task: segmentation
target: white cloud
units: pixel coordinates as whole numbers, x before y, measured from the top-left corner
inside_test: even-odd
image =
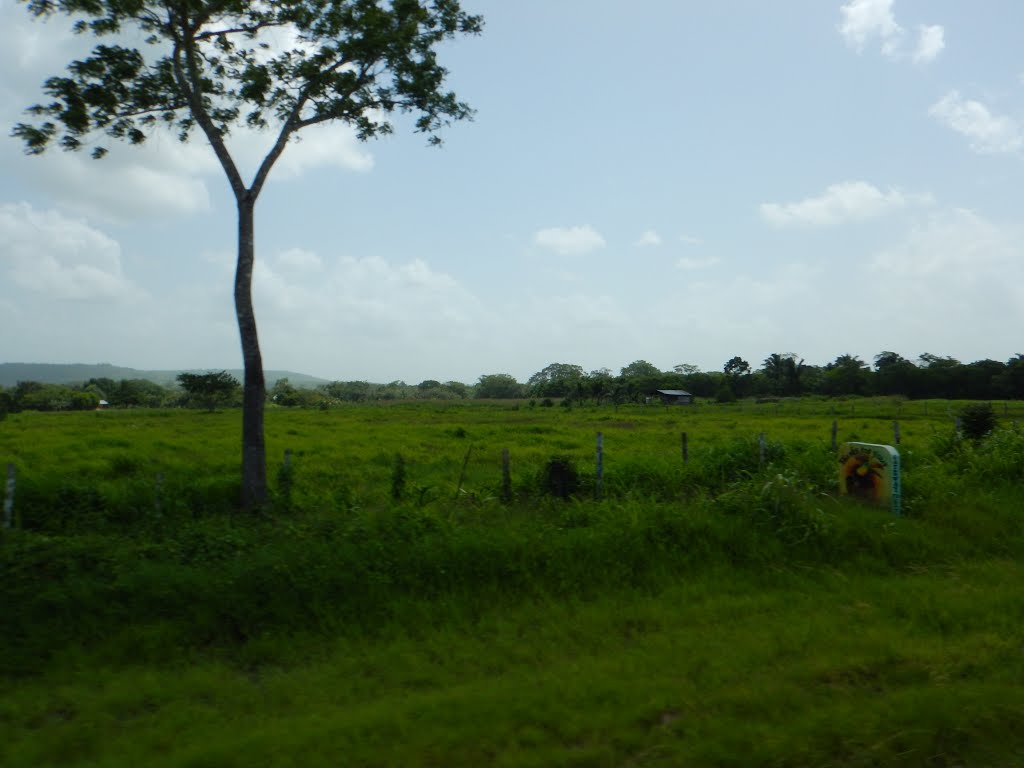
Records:
[[[679,240],[684,243],[690,245],[699,245],[703,243],[703,239],[688,235],[684,234],[679,236]]]
[[[720,259],[716,257],[695,258],[683,257],[676,261],[676,268],[684,270],[695,270],[702,269],[713,266],[719,263]]]
[[[1024,135],[1020,124],[1011,118],[993,114],[983,103],[963,98],[958,91],[954,90],[948,93],[928,110],[930,115],[953,130],[967,137],[972,150],[981,154],[1015,153],[1021,150],[1024,145]]]
[[[1021,233],[1002,228],[970,210],[954,209],[935,213],[911,229],[902,241],[875,254],[869,267],[875,286],[875,302],[889,318],[879,327],[896,327],[909,338],[919,339],[919,350],[944,347],[955,356],[966,354],[972,359],[995,353],[986,350],[1005,346],[1007,330],[1024,323],[1024,250],[1021,245]]]
[[[372,170],[374,163],[373,155],[366,149],[367,145],[359,141],[353,128],[344,125],[324,123],[307,128],[295,135],[271,171],[271,179],[294,179],[310,170],[327,167],[332,167],[348,171],[365,172]],[[276,134],[245,129],[240,129],[232,133],[230,148],[237,154],[240,167],[244,168],[250,180],[270,148],[271,141],[276,138]]]
[[[944,27],[937,25],[926,26],[922,25],[919,29],[919,37],[917,47],[913,55],[914,63],[927,63],[935,59],[945,46],[944,35]]]
[[[55,211],[36,211],[29,204],[0,204],[0,262],[11,281],[26,290],[60,300],[128,300],[139,297],[141,293],[122,273],[120,246],[116,241],[80,220],[70,219]]]
[[[793,203],[765,203],[760,205],[760,214],[765,221],[777,227],[800,226],[827,226],[836,225],[847,221],[874,218],[904,207],[913,202],[929,202],[928,196],[908,196],[896,188],[885,192],[864,181],[854,181],[835,184],[828,187],[822,195]]]
[[[278,254],[277,259],[278,263],[287,268],[302,271],[316,271],[322,268],[322,260],[316,253],[305,249],[297,248],[290,248]]]
[[[840,8],[842,19],[839,30],[846,43],[860,53],[870,44],[877,42],[884,57],[895,60],[904,59],[909,55],[915,63],[924,64],[934,60],[944,48],[944,28],[940,25],[919,25],[917,45],[912,52],[907,53],[906,32],[896,20],[893,10],[894,0],[851,0]]]
[[[634,245],[639,247],[652,246],[660,246],[663,242],[661,237],[655,230],[646,230],[641,235]]]
[[[880,251],[873,259],[873,268],[904,278],[924,278],[942,281],[955,291],[970,281],[991,282],[995,279],[1001,283],[1007,275],[1024,271],[1017,263],[1020,247],[1015,245],[994,225],[969,209],[957,208],[935,214],[911,228],[904,240],[895,246]]]
[[[839,29],[847,44],[861,52],[867,43],[877,38],[880,42],[883,53],[888,56],[895,56],[904,31],[896,21],[892,10],[893,0],[852,0],[839,8],[843,19]]]
[[[606,242],[602,236],[590,226],[584,226],[548,228],[539,230],[534,237],[534,241],[537,245],[561,255],[579,255],[591,252],[605,246]]]

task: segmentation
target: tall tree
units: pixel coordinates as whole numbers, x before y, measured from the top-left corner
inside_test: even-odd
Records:
[[[727,378],[722,394],[722,399],[729,400],[730,393],[736,397],[742,397],[746,395],[748,388],[749,378],[752,371],[750,364],[739,356],[734,356],[724,364],[723,371]]]
[[[97,44],[88,58],[70,62],[67,76],[49,78],[43,87],[49,101],[28,110],[39,122],[18,124],[12,133],[23,140],[28,154],[40,154],[55,142],[67,150],[78,150],[92,133],[140,145],[160,125],[175,129],[183,142],[198,128],[210,144],[235,196],[237,212],[237,260],[233,294],[244,362],[242,461],[242,506],[249,508],[263,504],[268,499],[263,419],[265,384],[251,293],[254,255],[254,206],[273,166],[299,130],[334,120],[353,126],[362,141],[393,130],[385,117],[397,111],[415,114],[415,127],[438,143],[437,130],[450,122],[472,116],[470,108],[444,87],[447,70],[437,63],[435,48],[447,39],[482,31],[482,18],[463,12],[458,0],[72,0],[23,0],[35,17],[67,14],[78,33],[120,38],[125,44]],[[271,129],[273,143],[249,183],[242,177],[226,140],[231,129],[240,125]],[[292,37],[292,44],[275,48],[271,42]],[[108,151],[98,144],[91,153],[98,159]]]

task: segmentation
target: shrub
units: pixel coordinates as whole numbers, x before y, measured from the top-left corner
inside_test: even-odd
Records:
[[[556,497],[566,499],[575,494],[579,486],[579,473],[570,458],[562,456],[555,456],[550,459],[543,468],[540,482],[543,492]]]
[[[997,418],[991,403],[975,403],[966,406],[960,410],[960,427],[964,436],[975,441],[981,440],[992,432],[997,427]]]

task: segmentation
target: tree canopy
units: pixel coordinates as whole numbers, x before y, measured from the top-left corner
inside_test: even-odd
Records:
[[[212,411],[219,405],[229,404],[234,398],[239,388],[239,382],[225,371],[200,374],[182,373],[177,376],[177,380],[181,387],[187,395],[189,404]]]

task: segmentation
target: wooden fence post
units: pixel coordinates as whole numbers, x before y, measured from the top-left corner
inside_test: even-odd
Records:
[[[837,449],[837,421],[833,419],[831,427],[831,449],[834,453]]]
[[[16,480],[16,472],[14,463],[8,462],[6,469],[6,476],[5,493],[3,507],[3,528],[10,529],[13,523],[13,509]]]
[[[595,490],[596,498],[601,500],[603,489],[603,432],[598,432],[596,438],[596,461]]]
[[[463,487],[466,472],[472,450],[472,446],[470,446],[467,451],[462,466],[459,477],[455,495],[455,499],[458,499]]]
[[[761,432],[758,437],[759,447],[759,463],[762,468],[765,463],[766,453],[766,448],[765,433]]]
[[[899,423],[898,419],[893,421],[894,437],[894,441],[896,445],[899,445],[901,441],[901,436]]]
[[[510,452],[508,448],[502,449],[502,498],[504,502],[509,502],[512,496],[511,485],[510,460]]]
[[[688,462],[688,435],[685,431],[681,435],[681,452],[683,464],[686,465]]]

